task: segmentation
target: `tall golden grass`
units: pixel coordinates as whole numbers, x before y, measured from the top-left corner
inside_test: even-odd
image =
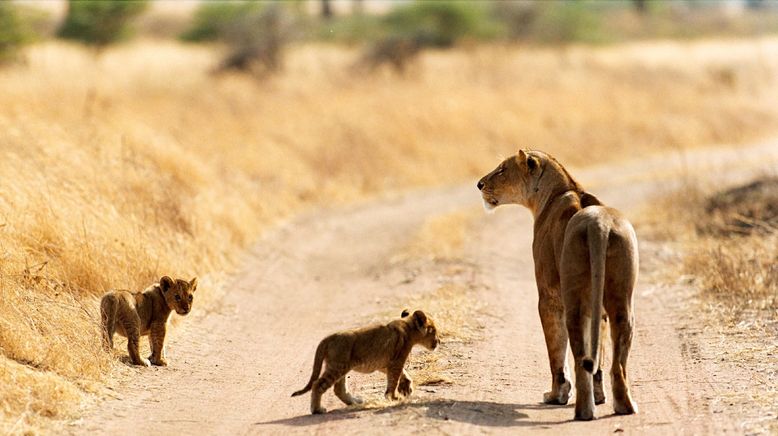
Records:
[[[312,204],[339,203],[386,190],[456,182],[476,177],[518,146],[543,148],[571,165],[657,152],[663,149],[744,141],[775,132],[778,125],[775,74],[778,69],[778,39],[729,42],[639,44],[601,49],[574,47],[562,50],[495,46],[426,53],[412,76],[401,78],[386,72],[357,77],[348,72],[358,53],[330,46],[307,46],[293,50],[284,74],[265,82],[242,76],[210,76],[219,56],[212,48],[181,45],[173,42],[141,41],[96,55],[80,47],[50,41],[30,48],[28,64],[0,70],[0,381],[0,431],[18,431],[76,415],[79,398],[102,383],[116,366],[114,357],[99,350],[97,298],[108,288],[141,289],[163,274],[206,276],[204,297],[218,285],[212,274],[226,270],[268,224]]]

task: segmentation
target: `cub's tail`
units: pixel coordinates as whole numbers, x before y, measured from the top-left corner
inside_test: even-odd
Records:
[[[313,369],[310,380],[306,386],[302,389],[293,393],[291,396],[293,397],[301,395],[311,390],[313,384],[318,378],[320,374],[324,357],[327,347],[328,340],[324,338],[320,343],[317,348],[315,356]]]
[[[582,362],[583,369],[591,373],[595,372],[599,358],[600,325],[602,317],[602,311],[605,275],[605,268],[608,240],[610,229],[599,225],[589,226],[587,237],[588,241],[591,273],[591,309],[590,332],[584,332],[584,345],[586,354]]]

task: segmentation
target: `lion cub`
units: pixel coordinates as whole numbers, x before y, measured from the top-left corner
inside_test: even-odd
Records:
[[[312,374],[308,383],[303,389],[292,394],[293,398],[311,390],[311,414],[325,413],[326,409],[321,406],[321,395],[332,385],[337,397],[347,405],[363,403],[361,399],[350,394],[346,385],[346,374],[352,370],[364,373],[381,371],[387,374],[387,386],[385,395],[387,399],[396,400],[398,391],[402,396],[409,396],[413,390],[412,381],[403,368],[413,346],[420,344],[433,351],[439,342],[435,324],[424,312],[417,310],[409,317],[406,309],[401,315],[402,319],[395,320],[385,325],[378,325],[335,333],[323,339],[317,347]],[[323,375],[319,376],[324,361],[327,365]]]
[[[101,300],[101,312],[104,346],[108,349],[113,349],[113,338],[115,331],[128,339],[128,352],[133,364],[147,366],[153,365],[166,366],[165,353],[166,324],[173,309],[181,316],[190,313],[193,301],[193,294],[197,287],[197,278],[187,281],[179,279],[174,280],[167,276],[163,276],[158,283],[150,286],[142,292],[132,292],[125,290],[117,290],[106,293]],[[142,358],[139,351],[139,336],[148,335],[152,353],[148,359]]]

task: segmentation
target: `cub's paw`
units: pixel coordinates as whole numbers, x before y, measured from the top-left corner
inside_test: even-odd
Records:
[[[360,405],[364,404],[364,399],[360,397],[356,396],[353,396],[351,397],[352,405]]]
[[[327,411],[327,409],[323,407],[319,406],[319,407],[311,409],[311,414],[315,415],[318,414],[325,414]]]
[[[168,366],[168,363],[165,358],[160,357],[159,359],[156,359],[150,356],[149,360],[152,365],[159,366]]]
[[[144,358],[140,358],[140,361],[138,362],[134,362],[134,364],[141,366],[150,367],[151,365],[151,363],[149,359]]]
[[[411,380],[409,379],[403,379],[399,384],[398,388],[398,392],[403,396],[407,397],[411,395],[414,389],[413,388],[413,384]]]
[[[387,392],[385,393],[385,397],[387,400],[394,401],[398,400],[398,395],[397,397],[396,391],[392,392]]]

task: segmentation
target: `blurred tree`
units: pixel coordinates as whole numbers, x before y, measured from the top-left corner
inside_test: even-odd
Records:
[[[353,15],[360,15],[364,14],[364,1],[362,0],[352,0],[352,6],[351,11]]]
[[[321,0],[321,8],[322,16],[324,19],[328,19],[332,18],[333,14],[333,13],[331,5],[330,0]]]
[[[638,13],[642,13],[640,14],[646,13],[647,9],[646,4],[646,0],[633,0],[633,2],[634,6]]]
[[[21,19],[17,13],[16,6],[8,2],[0,2],[0,64],[10,62],[19,59],[19,51],[22,46],[30,40],[31,36],[29,29]]]
[[[126,38],[129,33],[129,23],[142,12],[148,4],[148,0],[104,0],[98,1],[76,0],[69,0],[67,4],[67,14],[57,33],[62,38],[76,40],[98,47],[102,47]]]
[[[197,10],[191,27],[181,36],[183,40],[196,41],[220,41],[227,45],[228,52],[215,71],[235,70],[253,72],[263,76],[282,70],[284,49],[296,37],[297,25],[295,11],[299,12],[299,2],[265,2],[243,1],[241,2],[223,2],[203,3]]]
[[[396,7],[386,16],[385,21],[393,37],[403,36],[419,41],[422,45],[440,47],[449,47],[453,45],[460,39],[465,37],[476,38],[491,36],[495,32],[494,23],[488,15],[487,3],[452,1],[425,1],[417,0],[412,3]]]

